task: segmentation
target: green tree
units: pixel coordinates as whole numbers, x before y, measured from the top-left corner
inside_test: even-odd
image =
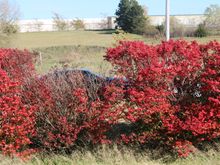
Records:
[[[116,17],[117,15],[116,21],[117,25],[123,30],[130,33],[141,34],[143,34],[145,30],[147,21],[144,10],[141,5],[140,6],[136,0],[121,0],[116,11]]]

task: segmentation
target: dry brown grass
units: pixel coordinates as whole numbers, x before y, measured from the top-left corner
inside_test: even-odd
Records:
[[[197,153],[196,155],[192,155],[185,159],[180,159],[174,160],[170,157],[157,160],[153,160],[153,159],[149,157],[147,153],[143,154],[134,153],[134,151],[128,149],[122,151],[115,147],[111,148],[104,146],[102,146],[94,152],[89,151],[83,152],[76,152],[70,156],[60,155],[54,155],[46,156],[42,154],[33,156],[32,159],[25,162],[16,158],[14,159],[8,158],[0,155],[0,165],[166,165],[220,165],[220,153],[214,150],[210,150],[205,153]]]

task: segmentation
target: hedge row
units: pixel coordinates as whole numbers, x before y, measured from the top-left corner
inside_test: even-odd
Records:
[[[33,68],[32,56],[29,52],[9,49],[0,49],[0,56],[0,151],[6,154],[25,156],[34,152],[46,151],[71,153],[77,146],[87,146],[105,143],[134,144],[149,145],[156,144],[162,146],[167,150],[176,151],[181,156],[186,156],[191,152],[195,151],[197,146],[203,142],[218,139],[220,135],[220,44],[214,41],[203,45],[196,42],[188,42],[181,40],[171,41],[155,45],[147,45],[142,42],[121,41],[118,46],[108,49],[105,58],[114,66],[116,75],[125,77],[125,79],[119,79],[106,83],[105,78],[89,78],[80,71],[69,72],[63,71],[59,72],[55,71],[43,76],[38,76]]]

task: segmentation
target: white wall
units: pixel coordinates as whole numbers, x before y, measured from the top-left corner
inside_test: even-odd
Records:
[[[205,18],[205,16],[203,15],[175,15],[173,16],[181,22],[179,23],[185,24],[183,25],[194,27],[203,22]],[[160,25],[164,22],[165,18],[165,16],[150,16],[150,20],[153,25]]]
[[[40,19],[38,20],[20,20],[18,23],[18,27],[19,25],[20,32],[26,32],[43,31],[56,31],[54,24],[52,19]],[[102,29],[113,29],[115,28],[115,24],[114,22],[115,18],[113,17],[109,17],[105,18],[94,18],[80,19],[84,22],[85,26],[85,29],[93,30]],[[65,21],[68,23],[75,19],[66,19]],[[38,27],[37,24],[41,24],[42,25]]]
[[[53,20],[51,19],[40,19],[38,20],[20,20],[18,23],[18,24],[20,28],[20,32],[25,32],[44,31],[56,31],[56,29],[54,27]],[[106,18],[92,18],[82,19],[85,25],[85,29],[89,30],[106,29],[114,29],[116,24],[115,23],[115,17],[108,17]],[[179,15],[175,16],[180,22],[188,26],[190,26],[194,27],[201,23],[204,19],[205,18],[204,15]],[[149,16],[152,24],[155,25],[159,25],[163,23],[165,18],[165,16]],[[70,22],[73,21],[69,19],[67,20],[64,21]],[[37,24],[42,25],[38,27]]]

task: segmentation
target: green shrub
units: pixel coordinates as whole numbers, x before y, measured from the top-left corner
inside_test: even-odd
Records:
[[[150,25],[148,26],[147,26],[145,30],[144,35],[148,37],[154,37],[161,34],[160,33],[159,30],[154,26]]]
[[[1,25],[1,29],[2,33],[7,34],[8,35],[17,33],[19,29],[18,25],[14,24],[6,23],[2,24]]]
[[[165,25],[163,24],[160,25],[157,25],[155,28],[158,30],[161,35],[164,35],[165,33]]]
[[[78,20],[74,20],[71,22],[71,26],[76,30],[84,30],[85,29],[85,25],[83,21],[84,20],[76,19]]]
[[[205,24],[199,24],[197,29],[196,30],[194,34],[195,37],[206,37],[208,34],[207,30],[204,25]]]

